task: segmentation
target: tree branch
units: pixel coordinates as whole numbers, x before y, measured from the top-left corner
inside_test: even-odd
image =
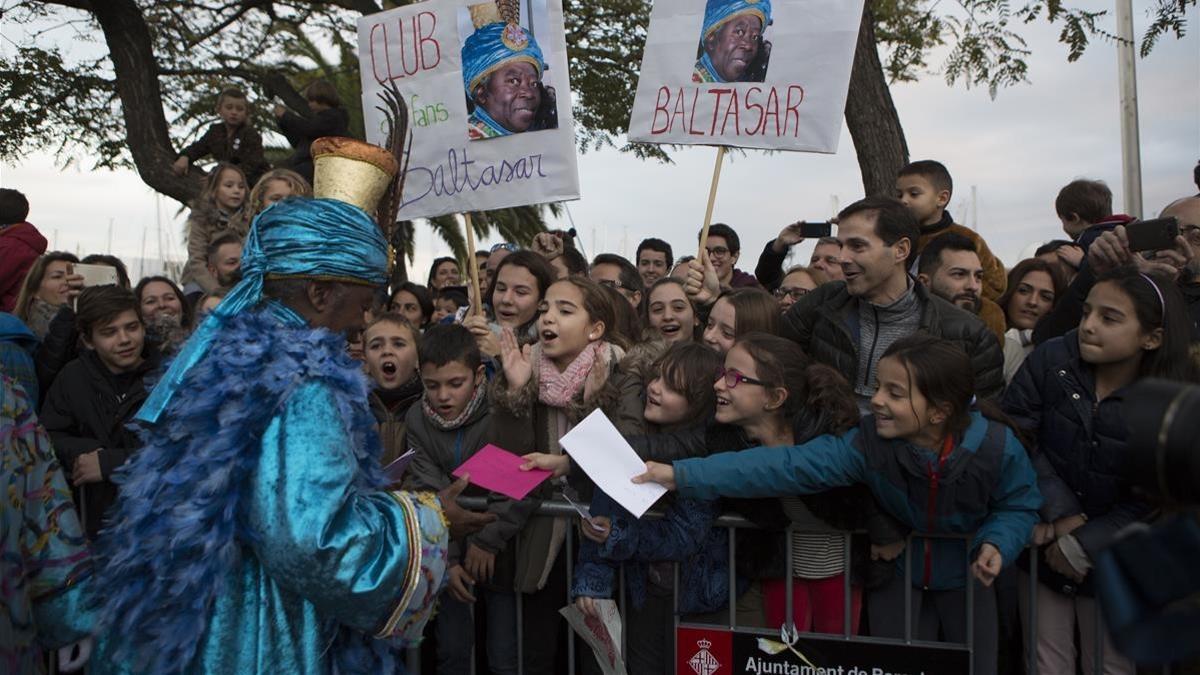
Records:
[[[157,77],[158,63],[153,51],[153,41],[142,11],[133,0],[106,0],[91,5],[90,10],[100,25],[109,49],[126,129],[127,146],[142,180],[151,188],[187,204],[200,190],[199,173],[194,171],[185,177],[176,176],[169,167],[176,156],[162,104],[162,92]],[[74,0],[55,0],[61,2]]]
[[[42,0],[42,4],[57,5],[92,12],[93,10],[93,3],[89,0]]]
[[[262,70],[231,66],[218,68],[158,68],[157,73],[162,76],[206,76],[237,77],[259,83],[266,90],[269,95],[278,97],[289,107],[295,110],[302,111],[307,110],[305,98],[295,89],[284,75],[277,70]]]

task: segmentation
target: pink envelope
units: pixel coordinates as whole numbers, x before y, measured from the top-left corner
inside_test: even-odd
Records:
[[[468,473],[470,482],[491,491],[519,500],[524,498],[537,486],[552,475],[552,471],[537,469],[522,472],[519,468],[524,462],[522,458],[489,443],[452,472],[456,478]]]

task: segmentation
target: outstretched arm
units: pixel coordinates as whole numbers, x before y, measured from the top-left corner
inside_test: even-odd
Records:
[[[863,455],[853,445],[857,429],[842,436],[821,436],[803,445],[771,448],[763,447],[699,458],[676,461],[672,467],[647,462],[647,473],[635,478],[635,482],[657,482],[671,489],[677,489],[681,495],[698,499],[715,499],[720,496],[739,497],[768,497],[815,493],[834,487],[853,484],[862,480],[866,469]]]

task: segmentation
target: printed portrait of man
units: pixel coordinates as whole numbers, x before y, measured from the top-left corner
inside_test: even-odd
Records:
[[[692,80],[698,83],[761,82],[765,79],[772,44],[764,38],[764,32],[772,24],[770,0],[707,0],[704,19]]]
[[[462,52],[463,77],[468,109],[468,133],[471,140],[495,138],[523,132],[557,128],[556,99],[554,89],[543,84],[543,76],[547,68],[541,49],[531,33],[516,22],[516,17],[502,19],[493,2],[470,7],[471,17],[476,29],[463,41]]]

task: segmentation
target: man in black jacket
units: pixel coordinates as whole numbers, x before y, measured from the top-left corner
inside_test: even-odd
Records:
[[[783,335],[797,342],[812,357],[839,370],[854,387],[862,413],[869,413],[869,400],[878,386],[875,373],[878,360],[892,342],[919,330],[954,342],[970,356],[975,375],[977,395],[986,398],[999,398],[1003,388],[1003,355],[999,341],[977,317],[931,294],[907,274],[908,262],[920,232],[915,219],[900,201],[887,197],[869,197],[848,206],[838,216],[838,238],[842,243],[841,265],[846,281],[826,283],[802,298],[783,316]]]
[[[41,410],[41,422],[50,435],[60,463],[69,474],[89,539],[94,539],[100,529],[104,512],[116,501],[117,489],[111,480],[112,472],[123,465],[137,446],[136,434],[124,427],[147,397],[142,378],[158,364],[157,353],[147,353],[144,327],[134,295],[127,289],[109,285],[87,288],[80,294],[76,314],[76,326],[86,348],[79,357],[67,364],[57,376],[46,397]]]

